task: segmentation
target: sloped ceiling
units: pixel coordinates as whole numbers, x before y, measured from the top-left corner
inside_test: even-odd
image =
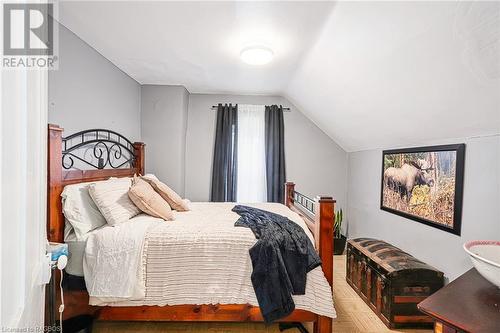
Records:
[[[245,94],[281,94],[293,102],[326,133],[348,151],[441,142],[456,138],[500,134],[500,3],[452,1],[442,2],[213,2],[62,2],[59,6],[59,21],[70,29],[141,84],[182,84],[191,92],[203,92]],[[260,67],[245,65],[239,59],[240,50],[251,43],[272,47],[276,56],[270,64]]]
[[[339,2],[335,7],[315,46],[309,52],[285,91],[286,96],[300,107],[302,111],[347,151],[430,143],[444,142],[449,139],[500,133],[500,2]]]

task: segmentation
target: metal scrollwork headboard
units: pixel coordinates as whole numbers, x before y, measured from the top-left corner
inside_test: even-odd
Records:
[[[134,146],[127,138],[116,132],[104,129],[91,129],[89,130],[81,131],[66,137],[62,138],[62,167],[67,170],[75,167],[75,161],[79,161],[85,165],[98,169],[106,169],[104,168],[118,169],[126,166],[133,168],[135,164],[136,157],[134,153]]]
[[[64,242],[65,219],[63,213],[61,195],[66,185],[108,180],[112,177],[131,177],[144,174],[145,166],[145,144],[141,142],[131,142],[126,138],[115,132],[103,129],[93,129],[82,131],[63,138],[63,128],[53,124],[48,124],[47,143],[47,236],[49,241]]]

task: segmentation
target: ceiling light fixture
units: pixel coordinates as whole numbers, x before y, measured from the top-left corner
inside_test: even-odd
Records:
[[[268,48],[259,46],[255,47],[249,47],[242,50],[240,54],[242,61],[248,64],[253,65],[263,65],[269,63],[272,59],[274,55],[272,50]]]

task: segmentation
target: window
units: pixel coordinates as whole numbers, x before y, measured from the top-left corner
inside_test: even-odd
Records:
[[[283,186],[286,181],[284,147],[284,121],[283,110],[281,106],[246,105],[218,104],[217,111],[214,152],[213,157],[211,190],[210,201],[215,202],[275,202],[284,203],[284,195]]]
[[[238,117],[237,168],[237,201],[249,203],[254,202],[267,202],[266,162],[265,143],[265,107],[262,105],[245,105],[240,104],[238,107]]]

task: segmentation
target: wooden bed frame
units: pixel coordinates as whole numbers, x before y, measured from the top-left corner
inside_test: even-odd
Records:
[[[62,211],[61,194],[64,186],[77,183],[104,180],[110,177],[129,177],[135,174],[144,174],[145,144],[140,142],[132,143],[117,133],[105,130],[91,130],[77,133],[63,139],[63,129],[56,125],[48,125],[48,195],[47,232],[49,241],[64,242],[64,217]],[[65,304],[64,319],[83,314],[92,314],[97,320],[118,321],[181,321],[191,322],[195,321],[206,322],[259,322],[263,321],[259,308],[248,304],[153,306],[131,306],[127,307],[93,306],[88,305],[89,296],[86,290],[65,290]],[[332,197],[320,196],[313,200],[295,191],[295,183],[287,182],[285,186],[286,205],[302,217],[314,236],[316,247],[322,261],[322,268],[328,282],[332,287],[333,277],[333,237],[334,201]],[[77,170],[69,168],[73,165],[71,150],[66,147],[67,139],[81,138],[80,146],[100,144],[110,154],[109,145],[104,147],[102,143],[108,143],[116,148],[117,144],[133,153],[133,158],[127,161],[129,168],[104,168],[112,163],[102,158],[102,151],[94,150],[94,157],[100,160],[96,170]],[[279,321],[286,322],[314,322],[314,333],[332,333],[332,319],[308,311],[296,309],[291,315]],[[89,134],[95,135],[95,139],[87,140]]]

